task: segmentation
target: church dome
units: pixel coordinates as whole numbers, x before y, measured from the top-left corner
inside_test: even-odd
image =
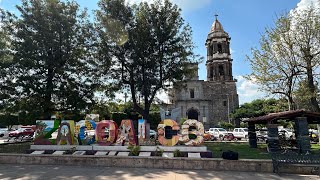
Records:
[[[223,28],[220,22],[216,19],[213,23],[211,28],[210,32],[224,32]]]

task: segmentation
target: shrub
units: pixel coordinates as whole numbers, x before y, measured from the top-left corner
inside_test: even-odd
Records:
[[[128,148],[130,151],[129,155],[132,156],[138,156],[141,148],[140,146],[128,146],[127,150]]]

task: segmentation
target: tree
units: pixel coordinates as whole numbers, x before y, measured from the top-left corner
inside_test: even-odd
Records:
[[[242,105],[232,113],[231,112],[231,117],[235,119],[249,118],[261,116],[266,115],[269,113],[271,113],[283,111],[288,109],[283,100],[283,99],[278,100],[274,99],[265,99],[267,100],[261,99],[256,99],[258,100],[253,100],[253,101],[249,103],[245,103]]]
[[[7,92],[8,91],[12,91],[12,87],[11,89],[8,82],[9,77],[8,74],[10,74],[9,68],[12,60],[12,56],[10,56],[10,46],[11,42],[8,34],[4,28],[2,28],[2,24],[7,20],[5,17],[0,15],[0,112],[4,109],[6,104],[7,104],[6,99],[10,98]],[[0,14],[3,14],[4,10],[0,9]]]
[[[302,80],[306,79],[307,83],[307,94],[310,95],[311,110],[313,111],[320,112],[319,105],[317,99],[317,90],[315,78],[315,70],[319,67],[320,63],[320,8],[316,8],[311,5],[308,9],[303,11],[295,10],[290,17],[293,25],[292,37],[295,41],[295,47],[296,45],[295,51],[299,57],[298,62],[303,71],[304,71],[305,75]]]
[[[312,95],[310,91],[309,92],[308,84],[307,80],[303,80],[301,81],[300,81],[297,88],[294,92],[294,97],[297,107],[297,108],[302,109],[311,110],[312,108],[312,103],[310,101]],[[319,99],[319,91],[318,84],[316,84],[317,99]]]
[[[190,63],[197,61],[197,56],[194,55],[193,50],[194,46],[191,39],[191,30],[189,26],[185,25],[180,13],[180,9],[167,0],[163,2],[159,0],[153,4],[143,3],[131,6],[125,3],[125,0],[100,0],[99,5],[100,9],[96,12],[100,37],[103,43],[101,49],[108,50],[110,56],[114,61],[113,71],[116,78],[115,83],[119,80],[119,84],[124,88],[129,88],[131,93],[134,110],[141,114],[145,119],[149,119],[149,110],[157,92],[168,89],[170,85],[175,84],[194,71],[189,68]]]
[[[277,21],[275,27],[267,29],[260,42],[260,49],[256,48],[252,49],[252,57],[248,58],[251,64],[253,72],[248,78],[256,81],[261,87],[261,89],[271,93],[284,95],[288,99],[289,105],[289,109],[294,109],[294,103],[293,92],[297,89],[298,85],[301,80],[307,79],[307,89],[310,95],[310,100],[313,111],[320,111],[316,98],[316,90],[314,78],[315,76],[314,72],[319,66],[320,48],[320,16],[313,7],[309,7],[308,9],[303,11],[299,10],[295,10],[286,15],[281,16]]]
[[[4,26],[12,38],[12,51],[13,60],[10,65],[10,77],[8,81],[15,90],[11,92],[12,105],[19,106],[20,101],[29,106],[32,112],[38,112],[45,118],[49,118],[54,111],[70,111],[78,113],[89,108],[94,102],[94,93],[97,88],[101,88],[101,79],[99,69],[105,70],[108,64],[106,57],[97,56],[95,44],[96,40],[92,25],[89,21],[86,11],[80,10],[79,5],[73,1],[47,0],[23,0],[21,6],[16,6],[21,16],[17,17],[8,12],[2,14],[9,20],[4,23]],[[97,57],[100,61],[96,61]]]
[[[276,23],[275,27],[266,29],[265,35],[262,35],[260,42],[260,49],[252,48],[252,58],[247,56],[252,68],[252,73],[246,78],[253,80],[259,84],[262,90],[266,91],[272,94],[277,94],[284,95],[288,100],[289,110],[294,109],[293,107],[294,103],[293,96],[294,87],[298,77],[302,73],[299,68],[296,55],[293,48],[294,44],[290,36],[291,27],[290,26],[290,20],[286,17],[280,17]]]

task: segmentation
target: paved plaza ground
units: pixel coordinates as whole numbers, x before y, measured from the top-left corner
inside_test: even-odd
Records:
[[[173,170],[153,169],[131,168],[97,167],[64,166],[42,165],[14,165],[0,164],[0,179],[7,180],[17,179],[18,180],[56,180],[60,179],[77,180],[128,180],[143,180],[147,179],[158,180],[186,180],[190,179],[195,180],[205,179],[220,180],[289,180],[319,180],[318,176],[288,174],[280,174],[280,175],[269,173],[240,172],[226,171],[213,171],[191,170]]]

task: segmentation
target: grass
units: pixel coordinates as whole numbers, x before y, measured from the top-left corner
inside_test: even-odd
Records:
[[[239,153],[239,159],[271,159],[271,155],[267,152],[267,144],[258,144],[258,148],[250,148],[248,143],[226,143],[222,142],[220,143],[205,143],[205,144],[208,148],[209,151],[210,149],[213,153],[213,157],[216,158],[221,158],[224,151],[234,151]],[[320,145],[318,144],[311,144],[311,152],[315,154],[320,154]]]
[[[314,152],[318,154],[320,154],[320,144],[311,144],[312,152]]]
[[[25,154],[30,148],[31,142],[25,142],[21,143],[7,144],[0,144],[0,153],[12,153]]]
[[[234,151],[239,153],[239,159],[271,159],[271,155],[267,153],[267,145],[265,144],[258,144],[258,148],[250,148],[248,143],[226,143],[223,142],[219,143],[205,143],[205,144],[208,148],[209,151],[210,149],[213,153],[213,157],[216,158],[221,158],[224,151]]]

